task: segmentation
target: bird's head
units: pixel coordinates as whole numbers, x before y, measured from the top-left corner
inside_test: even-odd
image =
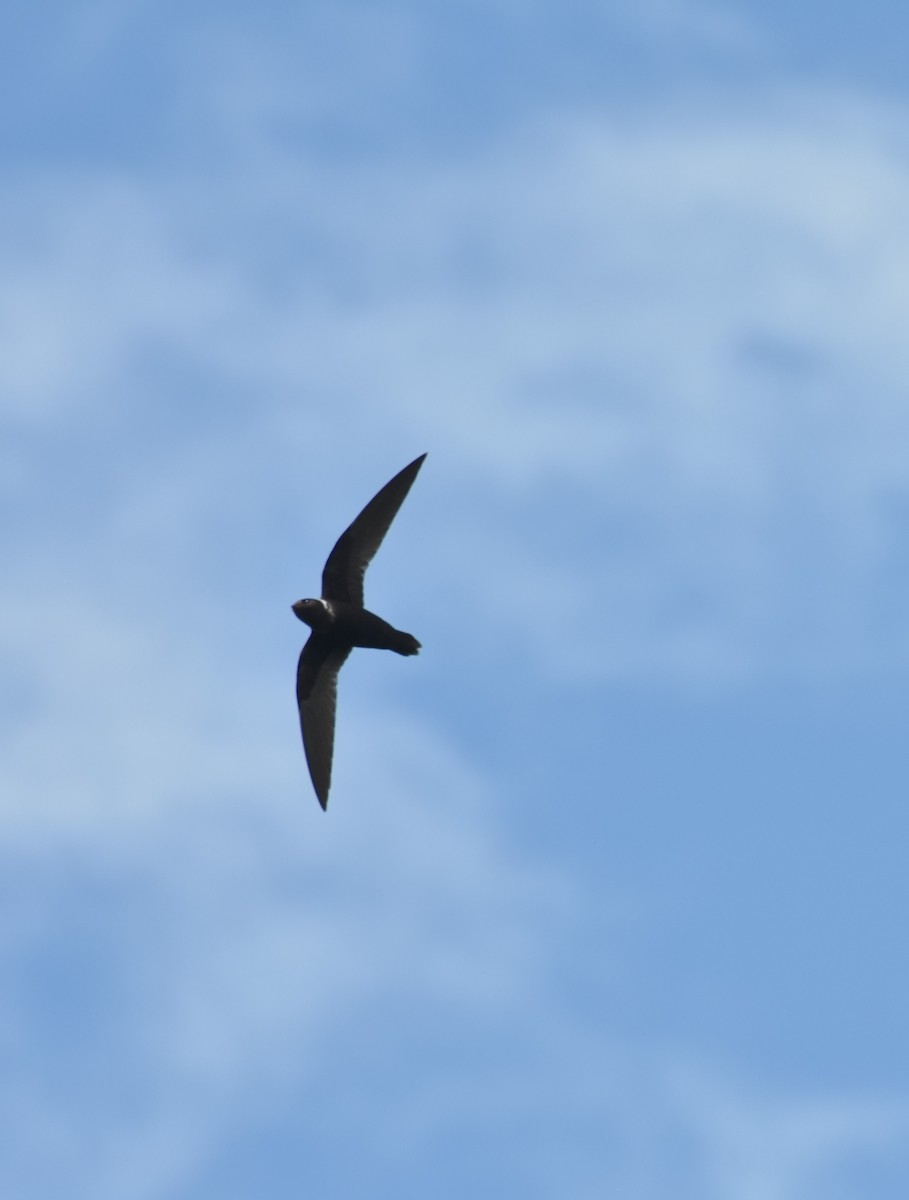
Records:
[[[307,598],[296,601],[292,606],[292,610],[297,617],[315,631],[324,631],[328,629],[332,622],[331,614],[322,600],[318,599]]]

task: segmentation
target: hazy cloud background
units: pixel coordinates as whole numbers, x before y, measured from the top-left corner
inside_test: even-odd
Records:
[[[908,174],[903,10],[884,3],[821,14],[812,3],[500,3],[436,5],[11,4],[1,45],[0,490],[3,506],[0,602],[0,1192],[23,1200],[394,1195],[794,1200],[904,1197],[909,1179],[908,979],[904,950],[909,605]],[[304,633],[288,605],[315,590],[332,540],[385,479],[425,449],[428,462],[368,578],[368,601],[425,644],[417,661],[362,653],[344,667],[332,803],[323,816],[309,788],[293,703],[294,664]]]

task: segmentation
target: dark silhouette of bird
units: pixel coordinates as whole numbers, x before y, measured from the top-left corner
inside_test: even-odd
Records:
[[[418,654],[421,644],[410,634],[398,630],[364,607],[363,582],[366,568],[377,551],[425,459],[425,453],[406,466],[375,495],[337,541],[323,568],[321,599],[300,599],[291,606],[296,616],[313,630],[300,655],[297,671],[297,698],[305,753],[312,782],[321,807],[326,810],[331,779],[338,672],[354,647],[388,649],[405,656]]]

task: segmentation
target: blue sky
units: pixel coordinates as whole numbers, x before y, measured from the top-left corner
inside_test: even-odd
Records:
[[[0,429],[0,978],[0,1193],[26,1200],[235,1200],[250,1196],[518,1196],[575,1200],[902,1200],[909,1186],[909,979],[905,951],[909,672],[909,175],[904,10],[895,4],[513,3],[373,4],[8,4],[0,46]],[[367,602],[424,643],[418,660],[361,652],[343,669],[331,806],[321,813],[306,775],[292,690],[303,630],[288,606],[317,589],[323,560],[341,529],[385,480],[425,449],[428,461],[367,578]]]

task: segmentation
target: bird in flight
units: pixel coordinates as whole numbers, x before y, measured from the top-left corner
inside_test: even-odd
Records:
[[[354,646],[387,649],[406,656],[418,654],[421,645],[411,634],[399,631],[364,607],[364,574],[386,534],[426,457],[424,453],[399,472],[374,496],[337,541],[326,562],[322,573],[322,596],[318,599],[300,599],[291,606],[295,615],[312,629],[298,661],[296,689],[303,741],[309,771],[319,803],[326,810],[331,779],[338,672]]]

